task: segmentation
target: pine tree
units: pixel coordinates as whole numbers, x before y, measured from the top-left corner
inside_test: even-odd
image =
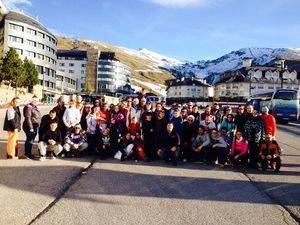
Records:
[[[25,59],[22,66],[23,68],[23,75],[20,80],[20,84],[21,82],[22,86],[24,86],[28,87],[30,92],[32,91],[33,87],[34,86],[38,84],[39,82],[38,72],[35,66],[32,61],[31,61],[26,58]]]
[[[6,54],[2,61],[1,73],[0,78],[0,82],[4,81],[8,81],[9,82],[13,85],[17,87],[19,82],[22,78],[23,76],[23,72],[22,61],[19,57],[18,53],[17,52],[14,48],[10,48],[8,52]]]

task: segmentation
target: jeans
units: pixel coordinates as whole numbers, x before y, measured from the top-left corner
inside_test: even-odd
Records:
[[[25,146],[25,156],[30,157],[32,157],[32,147],[34,143],[35,137],[37,136],[38,130],[38,126],[34,126],[33,130],[35,131],[32,132],[28,130],[25,130],[26,137]]]
[[[171,150],[173,147],[169,149],[163,149],[163,150],[160,155],[161,158],[167,162],[168,162],[170,158],[173,164],[177,164],[177,162],[180,156],[180,149],[181,148],[173,146],[177,149],[174,151]]]

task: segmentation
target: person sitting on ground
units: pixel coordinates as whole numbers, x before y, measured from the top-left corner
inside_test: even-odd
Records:
[[[234,139],[231,146],[230,155],[230,160],[232,165],[235,166],[241,165],[245,166],[247,165],[248,155],[248,141],[245,139],[244,139],[241,131],[237,131],[235,135]]]
[[[77,154],[83,151],[88,148],[88,145],[86,135],[83,131],[82,132],[81,126],[79,123],[75,125],[73,130],[68,134],[67,135],[65,141],[64,148],[67,153],[71,153],[71,156],[74,157],[76,153]]]
[[[129,127],[129,131],[132,135],[136,135],[136,133],[140,130],[140,126],[138,122],[136,117],[132,117]]]
[[[233,137],[232,137],[228,135],[228,131],[227,128],[223,127],[222,129],[221,127],[220,134],[223,139],[224,139],[227,144],[228,148],[229,149],[232,143]]]
[[[141,132],[137,132],[135,136],[134,142],[135,154],[136,152],[135,157],[135,159],[138,160],[144,160],[145,158],[145,154],[144,145],[142,137],[143,136],[139,133]]]
[[[132,136],[130,132],[126,132],[126,134],[121,138],[119,146],[119,151],[115,154],[115,158],[120,160],[123,161],[123,160],[132,158],[134,154],[134,142],[132,138]]]
[[[225,141],[219,134],[218,130],[216,129],[212,129],[211,131],[209,140],[208,145],[204,145],[208,147],[207,148],[207,153],[205,157],[205,161],[209,164],[215,164],[216,160],[218,160],[218,162],[221,166],[225,165],[226,161],[226,157],[227,151],[226,152],[227,147],[227,143]]]
[[[38,142],[38,147],[40,152],[40,156],[39,160],[42,161],[46,160],[47,152],[50,159],[55,159],[55,156],[57,156],[62,152],[63,148],[61,144],[62,142],[61,134],[58,130],[58,121],[59,120],[55,119],[50,122],[50,129],[44,132],[41,138],[39,144]]]
[[[267,133],[265,137],[265,140],[261,141],[261,142],[259,146],[260,153],[259,151],[259,156],[262,170],[266,170],[269,166],[276,172],[279,172],[281,165],[281,159],[280,154],[281,156],[281,150],[276,140],[274,140],[274,138],[271,133]]]
[[[114,154],[112,154],[111,143],[110,129],[109,128],[105,128],[100,138],[99,144],[98,147],[98,151],[100,158],[101,159],[105,159],[110,157]]]
[[[157,151],[157,155],[166,162],[169,162],[170,159],[172,163],[175,167],[176,166],[180,155],[180,139],[178,134],[173,131],[174,126],[173,125],[172,123],[168,123],[167,125],[167,129],[163,136],[161,138],[161,143]]]
[[[192,161],[203,161],[205,157],[205,150],[204,146],[208,145],[209,143],[209,135],[207,134],[204,126],[199,126],[198,130],[198,134],[191,146],[192,149],[191,158]]]

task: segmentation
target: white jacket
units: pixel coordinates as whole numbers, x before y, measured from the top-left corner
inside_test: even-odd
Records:
[[[79,123],[80,123],[81,115],[79,109],[78,109],[74,107],[70,107],[72,108],[67,108],[64,113],[63,117],[63,121],[66,126],[68,127],[72,127]]]

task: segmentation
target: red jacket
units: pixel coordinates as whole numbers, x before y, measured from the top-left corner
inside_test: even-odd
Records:
[[[140,127],[138,123],[131,123],[129,126],[129,131],[130,133],[135,135],[140,129]]]
[[[274,117],[275,116],[268,114],[270,115],[262,115],[262,118],[264,122],[265,126],[265,131],[266,135],[267,133],[271,133],[273,137],[274,136],[276,135],[276,121]]]

